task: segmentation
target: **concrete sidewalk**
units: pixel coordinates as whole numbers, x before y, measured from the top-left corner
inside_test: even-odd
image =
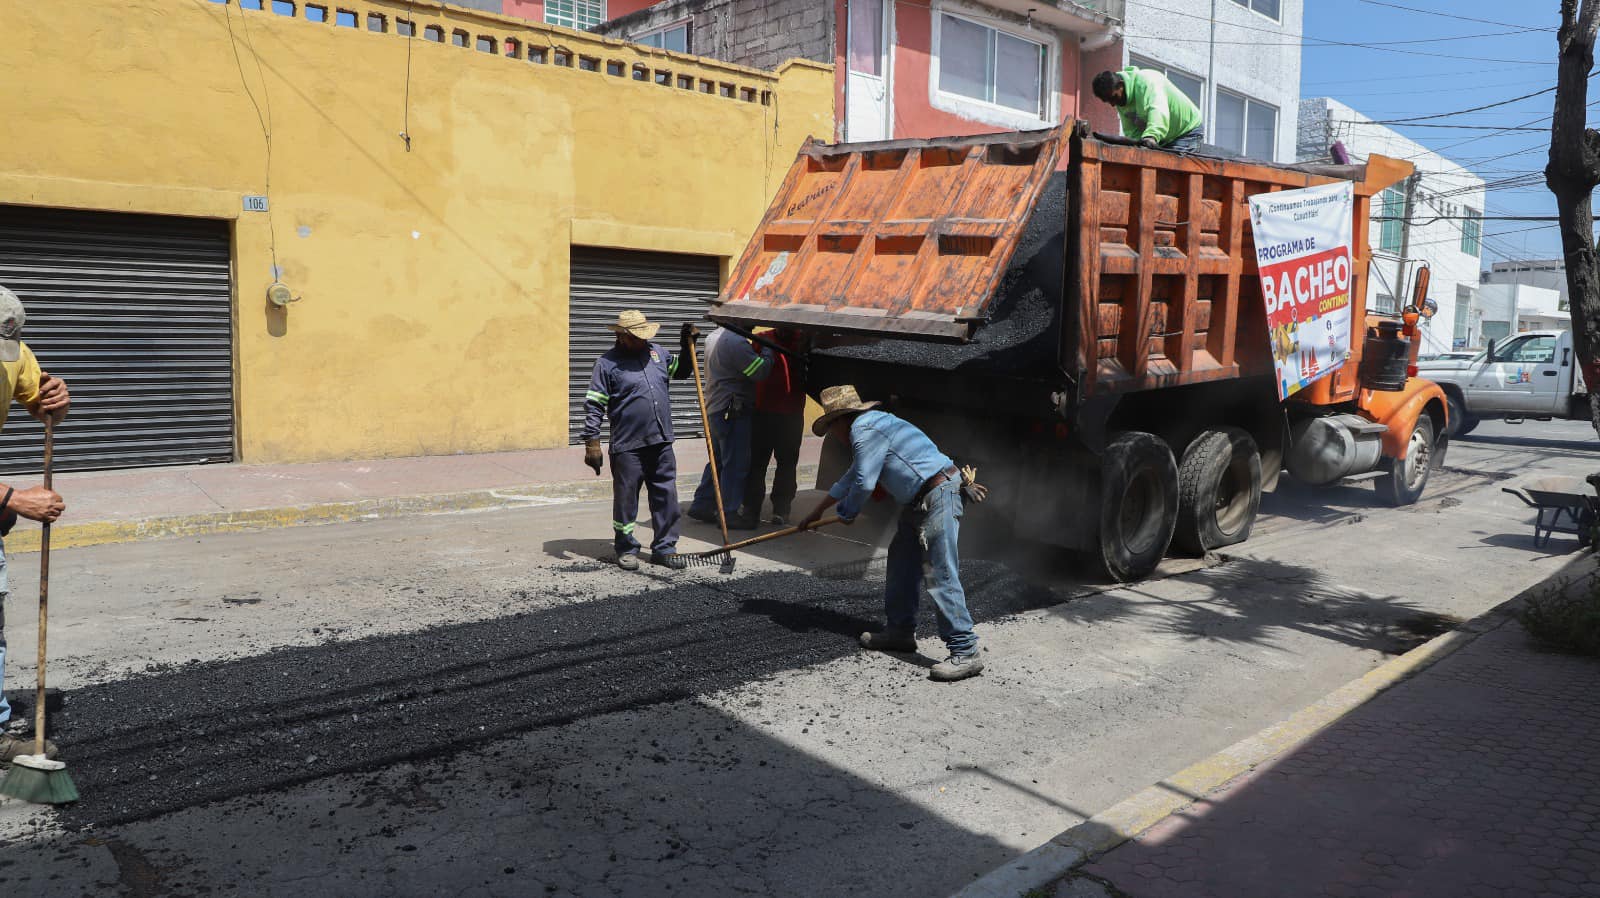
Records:
[[[144,539],[406,515],[610,498],[609,467],[597,476],[583,465],[581,446],[516,452],[276,465],[215,465],[58,474],[54,484],[67,502],[68,511],[52,531],[52,546],[81,546]],[[681,492],[695,489],[707,457],[703,439],[681,439],[675,443]],[[5,541],[8,553],[37,549],[39,527],[24,520]],[[806,438],[801,449],[801,488],[805,488],[820,451],[821,439]]]
[[[1450,654],[1404,679],[1293,747],[1208,793],[1049,885],[1026,892],[1030,896],[1065,898],[1252,898],[1256,896],[1400,896],[1424,898],[1600,895],[1600,703],[1600,661],[1541,650],[1513,617],[1514,602],[1483,618]],[[1592,557],[1570,564],[1565,575],[1581,586],[1598,574]]]

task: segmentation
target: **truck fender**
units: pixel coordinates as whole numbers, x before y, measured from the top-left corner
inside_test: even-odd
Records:
[[[1448,424],[1448,406],[1443,388],[1431,381],[1412,376],[1401,391],[1362,391],[1361,412],[1372,421],[1386,425],[1389,430],[1382,436],[1383,456],[1402,460],[1407,455],[1411,431],[1422,414],[1431,414],[1435,419],[1437,439],[1442,451]]]

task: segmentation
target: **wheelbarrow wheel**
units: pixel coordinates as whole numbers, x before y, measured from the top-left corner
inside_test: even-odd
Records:
[[[1431,417],[1424,414],[1419,416],[1408,441],[1406,458],[1402,459],[1386,459],[1386,473],[1379,477],[1377,484],[1378,493],[1391,505],[1402,506],[1413,504],[1422,496],[1435,460],[1435,432]]]

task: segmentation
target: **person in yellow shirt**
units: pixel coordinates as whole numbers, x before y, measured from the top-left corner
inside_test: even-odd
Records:
[[[20,339],[26,316],[22,303],[12,291],[0,285],[0,384],[8,398],[0,407],[0,427],[5,417],[4,408],[12,398],[23,404],[36,419],[43,421],[48,418],[58,423],[65,417],[70,404],[70,397],[65,382],[43,371],[33,353]],[[18,516],[41,522],[54,522],[66,510],[61,496],[42,486],[18,488],[0,482],[0,538]],[[3,542],[0,542],[0,769],[8,768],[16,755],[33,752],[34,740],[9,730],[11,710],[3,694],[5,649],[4,626],[4,599],[7,593]],[[53,757],[56,750],[54,744],[46,743],[46,757]]]

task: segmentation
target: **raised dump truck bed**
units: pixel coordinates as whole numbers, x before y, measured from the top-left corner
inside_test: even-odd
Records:
[[[1282,467],[1321,483],[1377,468],[1395,502],[1415,501],[1444,432],[1444,403],[1436,387],[1414,379],[1380,392],[1364,388],[1358,378],[1365,343],[1379,338],[1366,313],[1368,208],[1373,195],[1410,173],[1408,164],[1375,156],[1364,166],[1293,168],[1156,151],[1099,140],[1081,126],[1046,131],[849,145],[805,145],[710,315],[720,323],[800,327],[814,338],[808,389],[852,381],[870,398],[890,399],[954,455],[987,465],[1005,522],[1051,542],[1096,553],[1112,575],[1126,579],[1150,570],[1175,536],[1183,548],[1199,552],[1246,538],[1262,488],[1272,488]],[[1338,177],[1355,183],[1351,359],[1283,404],[1278,401],[1249,213],[1249,196],[1333,182]],[[1393,334],[1373,346],[1393,355]]]

